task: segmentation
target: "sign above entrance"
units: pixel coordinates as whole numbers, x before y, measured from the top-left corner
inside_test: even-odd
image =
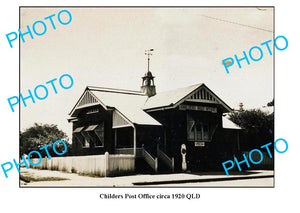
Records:
[[[195,147],[204,147],[205,146],[205,142],[195,142]]]
[[[183,105],[179,105],[179,110],[191,110],[202,111],[206,111],[214,113],[217,113],[217,108],[215,107],[201,106],[191,105],[187,105],[181,104]]]

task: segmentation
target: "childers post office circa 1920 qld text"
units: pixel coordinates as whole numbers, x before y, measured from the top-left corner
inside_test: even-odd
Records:
[[[171,171],[193,170],[206,171],[215,169],[222,166],[220,162],[225,159],[230,159],[239,148],[239,127],[236,126],[223,115],[233,110],[202,82],[198,84],[165,92],[156,93],[154,78],[149,69],[149,56],[153,50],[147,50],[148,58],[148,70],[142,78],[142,83],[140,91],[107,88],[92,86],[87,86],[85,90],[71,111],[68,121],[73,124],[73,137],[72,146],[73,154],[78,156],[87,155],[103,155],[107,152],[111,155],[118,156],[120,159],[114,163],[127,163],[120,158],[131,159],[127,164],[131,166],[124,172],[149,171]]]

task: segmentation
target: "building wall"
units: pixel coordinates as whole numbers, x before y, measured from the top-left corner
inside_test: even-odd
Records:
[[[112,130],[115,131],[116,131],[117,136],[117,140],[116,147],[119,148],[129,148],[133,147],[133,143],[134,133],[133,129],[130,125],[130,127],[124,127]]]
[[[166,140],[163,146],[163,150],[171,157],[175,157],[175,169],[181,170],[182,157],[181,152],[181,145],[185,143],[187,151],[186,158],[188,165],[188,169],[195,170],[205,170],[220,169],[221,161],[223,155],[228,153],[232,154],[233,147],[236,142],[235,136],[236,132],[225,132],[222,126],[222,115],[223,113],[220,107],[214,105],[217,109],[217,113],[207,112],[209,111],[183,110],[179,110],[179,108],[150,112],[148,113],[163,124],[163,131],[165,131]],[[205,147],[195,146],[195,141],[188,140],[187,135],[187,113],[191,113],[205,123],[210,124],[210,131],[214,131],[210,142],[205,142]],[[232,138],[230,146],[224,146],[224,134],[230,135],[225,138]],[[183,103],[191,105],[212,106],[212,105],[207,104]]]
[[[83,109],[79,114],[77,118],[78,118],[78,121],[73,123],[73,132],[76,128],[84,126],[87,127],[91,125],[95,125],[101,123],[99,122],[104,121],[104,146],[102,147],[93,147],[91,146],[87,148],[83,147],[80,141],[78,141],[76,137],[73,135],[72,144],[72,150],[74,155],[83,155],[104,154],[107,150],[107,152],[112,153],[114,145],[114,136],[112,128],[112,111],[109,110],[107,111],[103,108],[99,106],[95,107],[92,107]],[[92,109],[98,109],[99,111],[100,112],[89,114],[87,114],[87,112]]]
[[[158,143],[161,149],[170,157],[174,157],[175,163],[175,170],[181,170],[182,157],[181,152],[181,145],[185,143],[187,150],[186,158],[188,165],[188,169],[205,171],[208,170],[222,169],[221,164],[223,161],[231,158],[235,151],[237,142],[236,131],[224,130],[222,127],[222,112],[221,108],[217,106],[217,114],[209,111],[183,110],[178,108],[149,112],[150,115],[160,122],[164,126],[136,126],[137,130],[137,147],[141,147],[143,143],[145,148],[149,152],[155,157]],[[79,127],[98,124],[99,122],[104,121],[104,147],[96,147],[83,148],[81,143],[76,140],[74,136],[72,146],[74,155],[90,155],[103,154],[107,151],[113,155],[115,143],[114,138],[115,136],[112,127],[112,111],[107,111],[98,105],[99,112],[87,115],[87,111],[93,108],[88,108],[81,111],[78,116],[78,121],[73,123],[73,131]],[[187,115],[188,113],[204,122],[209,124],[212,133],[211,141],[205,141],[205,147],[195,146],[195,141],[188,140],[187,135]],[[118,129],[118,147],[133,147],[133,131],[132,127]],[[213,106],[208,104],[199,104],[197,105],[206,106]],[[183,103],[192,105],[196,103]]]

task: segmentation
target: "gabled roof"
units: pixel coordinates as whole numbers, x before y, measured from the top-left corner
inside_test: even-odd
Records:
[[[224,108],[224,112],[228,112],[232,110],[230,107],[215,94],[203,83],[199,84],[197,84],[186,87],[173,90],[159,93],[147,99],[147,101],[144,106],[143,109],[147,111],[147,110],[164,108],[174,108],[178,106],[180,104],[187,100],[193,101],[193,96],[196,96],[198,92],[202,90],[206,90],[204,91],[210,96],[211,100],[210,102],[219,104]],[[197,101],[201,102],[205,102],[205,100],[199,100],[199,97],[198,100]],[[194,101],[195,99],[196,101],[197,97],[195,97]]]
[[[117,110],[124,116],[133,124],[146,125],[161,125],[161,124],[144,111],[141,107],[143,106],[145,102],[148,97],[142,93],[137,91],[125,90],[112,89],[108,88],[94,87],[87,87],[85,91],[86,95],[89,93],[96,97],[97,100],[99,100],[98,105],[102,105],[105,109],[112,108]],[[70,114],[72,116],[75,111],[76,105]],[[79,101],[77,105],[81,102]]]
[[[194,85],[169,91],[159,93],[154,96],[150,97],[139,91],[126,90],[88,86],[70,113],[71,117],[76,117],[78,113],[83,108],[91,106],[100,105],[106,110],[111,109],[115,109],[131,123],[133,124],[146,125],[162,125],[147,113],[148,110],[159,110],[162,108],[174,108],[176,107],[185,101],[191,101],[203,103],[210,103],[217,104],[223,107],[223,112],[227,112],[231,111],[231,108],[209,89],[204,83]]]
[[[143,109],[147,110],[148,109],[164,107],[168,106],[172,106],[176,104],[177,102],[183,98],[188,94],[189,94],[203,84],[197,84],[195,85],[190,86],[183,88],[179,88],[174,90],[162,92],[157,94],[156,95],[149,98],[143,107]]]

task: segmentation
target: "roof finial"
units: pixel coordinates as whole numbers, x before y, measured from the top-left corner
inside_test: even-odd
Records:
[[[147,49],[149,50],[145,50],[145,55],[149,56],[148,57],[148,66],[147,71],[150,72],[150,64],[149,66],[150,60],[150,55],[152,55],[152,52],[155,50],[153,49]]]

